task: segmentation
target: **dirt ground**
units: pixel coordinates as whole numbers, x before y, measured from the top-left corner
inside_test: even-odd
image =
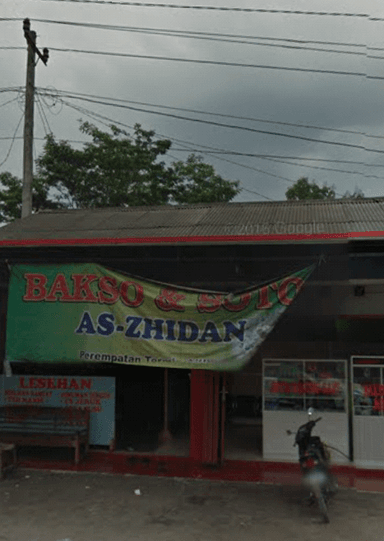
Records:
[[[251,483],[220,482],[174,478],[52,472],[20,469],[0,482],[0,541],[234,541],[265,541],[384,541],[384,494],[358,492],[351,489],[340,489],[330,508],[330,524],[321,523],[316,509],[304,505],[302,500],[305,495],[301,487],[276,486]]]

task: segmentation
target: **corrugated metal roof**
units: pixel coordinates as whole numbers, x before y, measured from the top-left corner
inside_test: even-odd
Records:
[[[43,211],[0,228],[0,245],[74,244],[147,243],[170,242],[261,242],[324,241],[373,237],[384,237],[384,198],[366,198],[354,200],[325,200],[206,204],[182,206],[140,207],[73,210]]]

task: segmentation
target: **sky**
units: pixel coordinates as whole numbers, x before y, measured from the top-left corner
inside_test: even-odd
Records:
[[[23,32],[23,19],[29,18],[40,50],[47,46],[50,55],[47,67],[39,60],[35,71],[34,156],[41,154],[45,136],[49,133],[79,149],[87,139],[79,130],[81,120],[91,122],[103,130],[113,123],[131,133],[137,122],[145,129],[155,131],[157,137],[173,140],[168,160],[185,160],[192,151],[212,165],[224,179],[240,181],[241,191],[234,202],[285,200],[285,191],[301,177],[335,189],[337,196],[361,190],[366,197],[384,196],[384,111],[383,100],[384,72],[384,4],[375,0],[235,0],[157,0],[139,2],[119,0],[0,0],[0,173],[7,171],[22,179],[24,90],[26,79],[27,48]]]

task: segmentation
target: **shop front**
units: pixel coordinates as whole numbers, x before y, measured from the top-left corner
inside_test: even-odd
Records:
[[[360,467],[382,469],[383,363],[382,309],[384,296],[383,261],[384,241],[350,233],[352,226],[366,233],[359,206],[381,208],[380,200],[355,202],[281,202],[277,205],[254,204],[153,209],[108,209],[38,214],[0,229],[0,345],[3,368],[0,406],[38,400],[42,406],[89,408],[91,415],[90,459],[97,470],[129,473],[207,475],[218,478],[266,480],[260,473],[270,466],[268,481],[277,469],[297,471],[297,451],[286,431],[295,429],[306,421],[306,410],[311,405],[322,418],[316,433],[343,453],[332,452],[332,461],[342,468],[351,460]],[[241,224],[273,223],[278,206],[287,224],[306,219],[306,213],[323,224],[324,235],[255,235]],[[352,218],[341,224],[329,219],[331,206],[340,217],[347,207]],[[78,468],[92,467],[86,462]]]
[[[241,370],[274,327],[280,317],[292,303],[314,268],[309,267],[268,284],[234,295],[181,287],[139,279],[97,264],[86,263],[64,264],[18,264],[11,267],[8,296],[6,364],[14,376],[2,375],[2,406],[38,404],[42,407],[82,408],[91,412],[91,446],[134,454],[148,454],[183,456],[202,464],[216,465],[224,462],[226,443],[227,394],[230,386],[230,374]]]
[[[136,456],[180,457],[198,464],[217,467],[233,461],[297,463],[297,450],[286,430],[294,431],[307,420],[307,409],[312,406],[323,421],[316,427],[317,434],[335,448],[332,459],[335,464],[347,464],[353,459],[358,466],[382,468],[384,463],[378,436],[381,432],[384,359],[375,357],[353,357],[349,377],[347,348],[343,349],[345,356],[316,357],[321,347],[311,342],[306,358],[265,355],[276,342],[263,342],[291,303],[291,317],[306,317],[305,305],[312,301],[296,295],[311,272],[308,268],[269,284],[234,296],[142,280],[98,265],[82,264],[15,265],[12,269],[8,295],[7,356],[5,366],[11,366],[13,376],[2,374],[0,406],[23,404],[83,408],[91,412],[90,444],[93,449]],[[282,342],[281,351],[293,351],[298,346]],[[296,325],[299,333],[306,333],[304,324]]]

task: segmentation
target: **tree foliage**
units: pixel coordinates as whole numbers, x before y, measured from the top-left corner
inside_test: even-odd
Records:
[[[295,182],[286,192],[286,198],[289,200],[299,200],[322,199],[335,199],[335,193],[334,189],[329,187],[325,185],[321,187],[314,182],[310,183],[308,180],[308,178],[302,177]]]
[[[155,132],[143,130],[139,124],[135,125],[133,138],[117,127],[111,125],[111,133],[103,132],[90,123],[82,123],[80,129],[93,139],[85,145],[83,150],[75,150],[65,141],[57,142],[52,135],[47,137],[43,153],[37,161],[39,178],[47,185],[59,191],[62,202],[69,207],[82,208],[124,206],[159,205],[170,203],[177,203],[229,201],[239,192],[238,182],[224,180],[216,174],[212,166],[203,163],[200,158],[191,155],[186,162],[178,162],[168,165],[161,159],[171,147],[171,141],[164,139],[155,139]]]
[[[365,197],[364,194],[360,188],[356,187],[354,192],[352,193],[351,194],[348,190],[343,196],[342,195],[343,199],[362,199]]]
[[[298,180],[287,190],[285,195],[288,200],[334,199],[335,199],[336,195],[334,188],[331,188],[325,185],[321,187],[314,182],[310,183],[306,177],[303,177]],[[352,193],[348,191],[343,194],[340,198],[347,199],[361,199],[365,197],[364,194],[360,188],[356,187],[354,192]]]
[[[80,130],[92,139],[81,149],[75,149],[66,141],[57,141],[53,135],[47,135],[42,153],[36,161],[37,166],[33,184],[33,211],[50,208],[94,208],[107,207],[221,202],[231,201],[240,191],[239,182],[226,180],[216,173],[212,166],[203,162],[201,158],[192,154],[186,160],[166,164],[164,159],[171,146],[171,140],[155,138],[155,132],[143,130],[139,124],[135,125],[133,136],[113,125],[107,133],[92,124],[85,122],[80,125]],[[1,173],[0,178],[0,221],[9,222],[21,216],[22,181],[9,173]]]
[[[22,186],[22,180],[8,172],[0,173],[0,184],[3,188],[0,191],[0,222],[9,222],[21,216]],[[41,209],[49,209],[60,208],[60,202],[49,200],[49,187],[42,182],[40,178],[34,178],[32,186],[32,211],[36,212]]]
[[[180,161],[172,163],[176,177],[176,182],[173,194],[173,199],[180,204],[188,204],[218,202],[227,202],[231,200],[238,191],[236,183],[225,180],[215,172],[214,167],[203,162],[201,157],[191,154],[185,162]]]

